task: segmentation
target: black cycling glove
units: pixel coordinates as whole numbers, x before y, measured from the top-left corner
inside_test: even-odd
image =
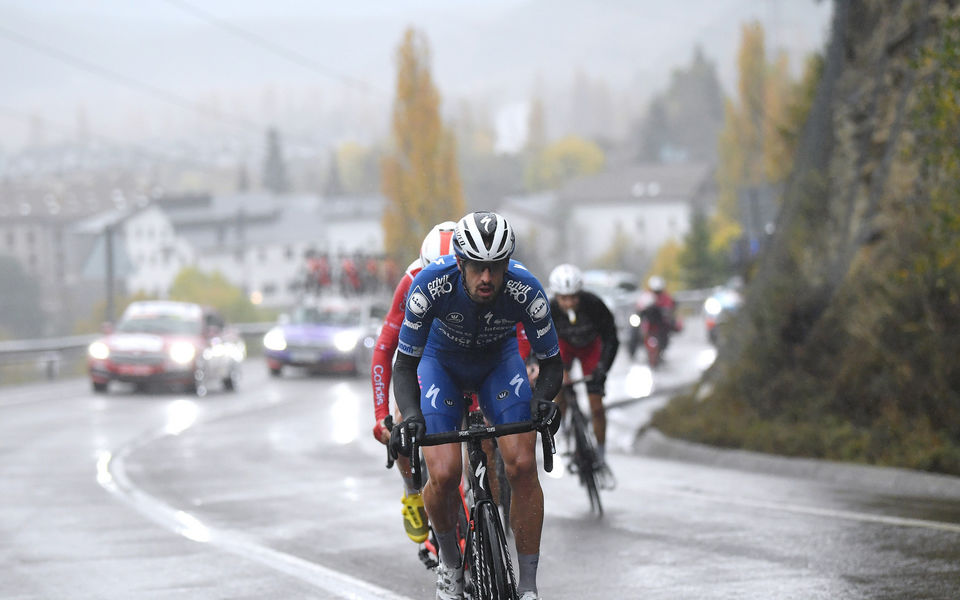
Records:
[[[414,441],[422,440],[426,432],[425,421],[423,415],[418,413],[406,418],[393,428],[390,441],[390,448],[392,456],[396,459],[398,455],[410,456],[411,454]]]
[[[531,418],[536,424],[537,429],[548,428],[552,435],[556,434],[560,427],[561,421],[559,409],[558,405],[553,401],[542,399],[532,399],[531,406]]]

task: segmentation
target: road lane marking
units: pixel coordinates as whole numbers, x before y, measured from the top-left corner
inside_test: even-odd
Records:
[[[133,451],[169,435],[179,435],[185,428],[173,433],[164,428],[140,440],[126,444],[113,453],[104,451],[99,454],[96,467],[96,480],[103,488],[160,525],[196,542],[207,543],[236,555],[259,563],[305,582],[341,598],[352,600],[413,600],[407,597],[321,565],[265,546],[239,533],[210,528],[194,515],[166,504],[137,487],[126,475],[125,460]],[[224,411],[220,416],[237,414],[246,410]]]
[[[960,524],[954,523],[876,514],[816,507],[789,503],[772,502],[745,498],[734,498],[703,492],[686,492],[678,490],[657,490],[658,493],[699,500],[706,500],[738,506],[796,513],[838,519],[877,523],[888,525],[907,527],[923,528],[956,533],[960,533]]]

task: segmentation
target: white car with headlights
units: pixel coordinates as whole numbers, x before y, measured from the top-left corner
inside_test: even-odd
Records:
[[[90,344],[88,351],[88,370],[94,392],[106,392],[112,381],[131,383],[142,390],[153,384],[182,387],[203,396],[211,384],[219,385],[228,390],[234,389],[239,376],[240,366],[246,355],[244,342],[237,333],[226,325],[222,317],[212,309],[191,303],[167,301],[145,301],[130,303],[116,326],[108,326],[106,335]]]
[[[374,344],[387,312],[386,304],[360,299],[326,299],[321,301],[306,302],[295,308],[290,315],[283,315],[278,324],[266,333],[263,339],[264,351],[270,373],[278,377],[286,366],[301,367],[314,371],[343,372],[354,374],[365,373],[369,368]]]

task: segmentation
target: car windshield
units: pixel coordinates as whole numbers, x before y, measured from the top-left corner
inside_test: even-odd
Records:
[[[359,324],[361,320],[361,312],[359,308],[339,307],[300,307],[293,313],[292,322],[298,324],[309,324],[340,325],[355,326]]]
[[[132,333],[173,334],[182,334],[197,335],[201,333],[201,324],[200,320],[184,319],[169,315],[158,315],[154,316],[140,316],[121,321],[116,328],[117,332]]]

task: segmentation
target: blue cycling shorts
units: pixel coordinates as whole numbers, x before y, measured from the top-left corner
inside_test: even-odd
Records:
[[[419,363],[418,375],[421,391],[421,409],[425,418],[427,433],[436,433],[458,430],[466,407],[463,397],[464,391],[478,391],[480,407],[489,422],[497,424],[530,420],[531,391],[525,365],[518,351],[516,341],[511,338],[499,348],[485,353],[470,353],[436,352],[428,345]]]

